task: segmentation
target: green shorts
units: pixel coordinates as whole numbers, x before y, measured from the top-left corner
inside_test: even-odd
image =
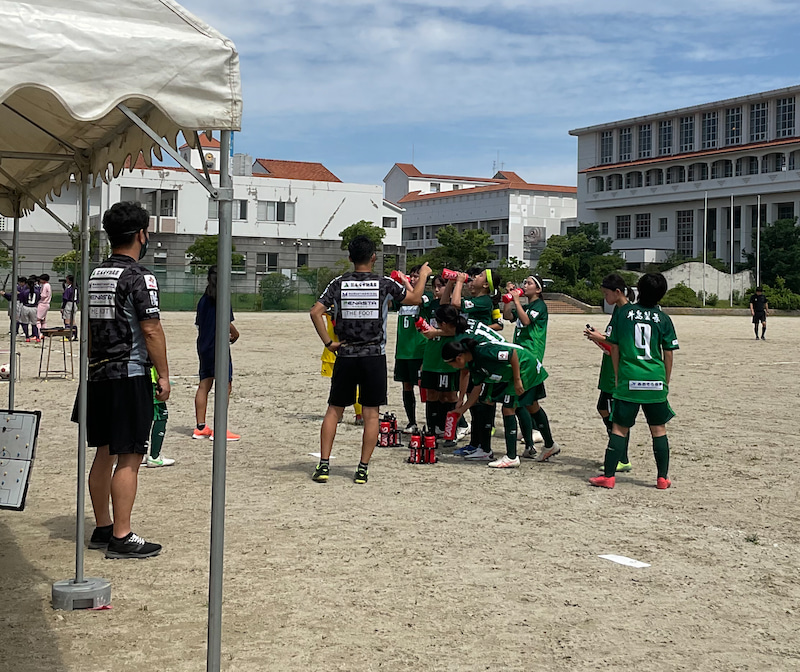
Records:
[[[531,405],[538,400],[546,398],[546,393],[544,383],[540,383],[525,391],[522,396],[504,394],[502,398],[502,403],[504,408],[509,408],[526,407]]]
[[[453,392],[458,390],[459,379],[460,375],[459,371],[444,372],[424,371],[423,369],[420,379],[422,388],[442,392]]]
[[[667,401],[641,404],[633,402],[617,399],[613,399],[611,418],[612,422],[626,428],[633,427],[640,407],[644,412],[648,425],[664,425],[668,422],[676,415]]]
[[[416,359],[395,359],[394,380],[398,382],[417,384],[419,380],[421,365],[422,367],[422,358]]]

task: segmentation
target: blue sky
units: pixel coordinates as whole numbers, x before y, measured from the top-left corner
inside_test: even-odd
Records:
[[[395,162],[412,162],[423,172],[489,177],[496,161],[530,182],[575,185],[577,140],[567,134],[570,129],[799,84],[798,2],[782,0],[650,0],[437,0],[298,0],[294,2],[247,0],[181,0],[184,6],[233,40],[240,53],[244,98],[243,131],[236,136],[235,149],[262,158],[321,162],[344,181],[378,184]]]

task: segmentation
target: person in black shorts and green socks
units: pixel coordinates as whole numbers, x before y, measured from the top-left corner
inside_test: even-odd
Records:
[[[765,340],[766,322],[769,308],[767,298],[763,292],[763,288],[760,286],[756,288],[755,293],[751,296],[749,305],[752,318],[752,322],[754,326],[755,338],[759,340],[758,329],[759,322],[762,325],[761,340]]]
[[[360,460],[354,476],[354,483],[363,484],[368,481],[368,465],[378,438],[380,406],[387,402],[386,335],[385,326],[388,314],[388,305],[391,300],[404,305],[420,305],[430,269],[426,262],[420,269],[420,279],[410,294],[406,287],[387,277],[381,277],[373,272],[376,256],[375,245],[369,237],[362,235],[353,238],[348,247],[350,259],[355,269],[333,279],[311,309],[310,315],[316,331],[324,346],[337,353],[332,376],[328,406],[320,432],[320,460],[312,475],[314,481],[326,483],[330,474],[329,460],[338,425],[345,407],[354,404],[358,388],[364,422]],[[328,334],[324,315],[331,306],[338,342],[333,341]]]
[[[613,402],[613,394],[616,382],[611,355],[611,346],[606,341],[610,326],[610,322],[605,332],[601,332],[588,325],[584,330],[585,337],[595,343],[603,352],[598,385],[600,392],[596,407],[606,428],[607,434],[611,436],[612,428],[611,414]],[[634,298],[632,290],[627,286],[623,278],[617,273],[608,274],[602,281],[601,288],[606,303],[614,307],[612,315],[620,308],[625,306]],[[628,454],[628,435],[626,439],[626,446],[616,470],[620,472],[627,472],[632,470]]]
[[[397,305],[398,316],[394,374],[394,380],[401,383],[403,387],[402,398],[408,422],[404,432],[410,434],[417,430],[416,403],[414,387],[419,382],[422,363],[427,341],[416,328],[416,321],[420,315],[420,310],[428,307],[433,297],[432,292],[423,292],[421,305]],[[420,280],[419,272],[420,265],[411,268],[408,276],[401,276],[401,282],[405,286],[407,293],[411,293]]]
[[[543,462],[560,453],[562,449],[553,439],[548,417],[538,401],[546,397],[544,381],[549,375],[543,365],[546,344],[548,321],[548,308],[542,297],[543,283],[541,277],[531,275],[522,282],[522,291],[528,300],[527,306],[522,307],[519,291],[511,291],[512,302],[508,303],[510,318],[516,320],[514,342],[527,350],[533,356],[535,372],[534,387],[525,403],[516,404],[516,412],[522,428],[526,446],[523,456]],[[541,433],[545,446],[537,457],[533,442],[533,423]]]
[[[164,457],[161,452],[165,436],[166,427],[168,419],[168,412],[166,402],[159,400],[157,396],[158,388],[158,378],[156,370],[154,366],[151,370],[151,378],[153,385],[153,396],[154,413],[149,450],[143,462],[148,468],[153,468],[171,466],[175,463],[174,459]]]
[[[668,289],[666,280],[660,272],[642,275],[637,283],[638,299],[636,303],[630,303],[616,310],[609,326],[607,341],[612,347],[611,356],[616,378],[612,416],[612,429],[605,455],[603,476],[589,478],[590,485],[612,489],[615,485],[615,471],[625,449],[627,437],[641,406],[650,429],[657,468],[657,489],[667,489],[672,484],[668,477],[669,463],[669,446],[665,424],[675,416],[668,402],[668,387],[672,372],[673,352],[680,346],[671,320],[657,305]]]

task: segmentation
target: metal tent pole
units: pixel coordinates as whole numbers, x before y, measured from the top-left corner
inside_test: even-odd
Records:
[[[20,206],[20,196],[17,192],[14,197],[14,217],[12,245],[12,287],[10,304],[11,312],[10,355],[10,372],[8,406],[9,411],[13,411],[15,407],[15,383],[18,372],[16,359],[17,343],[17,279],[19,272],[19,256],[18,252],[19,246]]]
[[[707,248],[707,233],[708,211],[708,196],[707,191],[704,194],[704,207],[703,230],[703,278],[702,282],[703,286],[703,306],[706,306],[706,282]]]
[[[219,233],[218,237],[215,354],[215,391],[210,554],[208,623],[207,672],[219,672],[221,661],[221,646],[225,505],[228,395],[230,315],[231,309],[231,292],[232,214],[233,188],[230,171],[231,165],[232,131],[221,131],[220,143]]]
[[[734,273],[734,197],[732,193],[731,197],[730,218],[730,306],[733,307],[733,295]]]
[[[87,402],[89,314],[88,288],[89,276],[89,181],[92,177],[87,165],[83,165],[81,177],[81,211],[80,215],[81,249],[80,298],[82,302],[80,325],[80,349],[78,403],[77,492],[76,515],[76,546],[75,579],[54,582],[52,589],[52,606],[57,609],[70,610],[92,608],[109,605],[111,601],[111,582],[101,578],[84,578],[84,520],[86,480]]]
[[[756,287],[761,286],[761,261],[760,257],[761,235],[761,196],[758,194],[757,201],[757,232],[756,255]]]

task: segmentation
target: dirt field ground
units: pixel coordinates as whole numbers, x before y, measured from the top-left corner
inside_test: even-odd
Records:
[[[673,489],[658,492],[649,436],[641,418],[630,443],[634,469],[611,492],[588,487],[605,449],[604,431],[594,409],[600,352],[581,337],[585,316],[551,316],[546,364],[550,372],[546,409],[563,452],[549,464],[526,463],[518,470],[496,472],[446,455],[436,466],[403,464],[403,449],[376,449],[367,486],[352,484],[360,427],[341,425],[328,485],[310,481],[329,381],[319,377],[320,346],[306,314],[241,314],[236,319],[243,336],[233,349],[235,373],[229,423],[244,439],[229,446],[223,658],[225,670],[800,670],[800,599],[797,413],[800,354],[796,318],[771,318],[767,341],[755,342],[747,318],[675,316],[681,349],[676,355],[671,400],[678,417],[670,424]],[[173,383],[165,455],[178,459],[174,468],[142,469],[133,529],[165,546],[160,557],[143,561],[106,561],[100,551],[86,551],[86,574],[112,580],[112,611],[57,613],[50,606],[51,582],[74,575],[75,426],[67,421],[77,383],[36,379],[38,349],[22,344],[23,381],[17,387],[17,407],[44,411],[39,447],[26,511],[0,513],[0,669],[7,672],[205,670],[211,443],[191,440],[196,373],[193,314],[165,314]],[[597,557],[610,552],[652,564],[636,570]],[[402,412],[399,385],[390,386],[390,409]],[[94,526],[87,498],[87,536]],[[504,450],[499,433],[494,448]]]

